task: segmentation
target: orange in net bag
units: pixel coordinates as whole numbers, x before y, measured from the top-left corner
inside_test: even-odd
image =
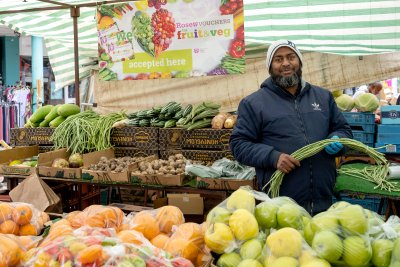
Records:
[[[14,202],[8,203],[4,202],[0,202],[0,233],[7,234],[12,234],[22,236],[27,236],[31,235],[35,236],[39,234],[43,228],[45,223],[49,220],[49,216],[45,213],[40,211],[35,208],[30,204],[19,202]]]

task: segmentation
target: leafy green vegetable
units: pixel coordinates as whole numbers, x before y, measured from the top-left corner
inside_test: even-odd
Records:
[[[334,99],[338,107],[341,111],[350,111],[353,109],[354,105],[354,101],[352,97],[348,95],[344,94],[343,94]]]
[[[361,94],[356,97],[355,102],[355,107],[359,110],[357,111],[366,112],[374,112],[379,106],[379,102],[378,98],[374,95],[370,93],[364,93],[366,94]]]

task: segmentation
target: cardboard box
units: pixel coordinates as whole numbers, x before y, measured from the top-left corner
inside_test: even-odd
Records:
[[[49,151],[54,151],[54,147],[51,145],[41,146],[40,144],[39,149],[39,154],[42,153],[51,152]]]
[[[113,149],[108,149],[106,150],[89,153],[83,155],[84,165],[82,169],[82,179],[108,183],[115,182],[119,182],[128,183],[130,180],[131,172],[138,169],[138,162],[135,163],[128,166],[127,170],[122,172],[106,171],[97,171],[89,170],[88,167],[92,164],[97,164],[103,156],[109,158],[107,159],[115,158],[115,154]],[[159,157],[154,155],[148,157],[143,160],[150,161],[158,158]]]
[[[196,179],[197,183],[196,184],[197,188],[215,189],[220,190],[236,190],[240,188],[242,186],[250,186],[251,188],[255,188],[255,179],[249,180],[240,180],[224,178],[207,178],[197,177]]]
[[[9,166],[9,163],[14,160],[22,160],[33,157],[38,155],[38,146],[28,146],[16,147],[12,149],[8,150],[4,150],[0,151],[0,174],[7,175],[29,175],[37,173],[37,167],[33,167]]]
[[[170,205],[178,207],[183,213],[184,214],[202,215],[204,211],[204,205],[203,198],[199,195],[201,194],[167,194],[168,201],[168,205]]]
[[[149,184],[153,185],[174,186],[181,186],[184,184],[185,180],[185,176],[184,174],[178,175],[158,175],[160,174],[154,175],[143,175],[131,174],[131,176],[130,183],[135,184]]]
[[[48,177],[62,178],[75,179],[81,179],[82,173],[80,168],[58,168],[52,167],[52,163],[54,159],[60,158],[68,160],[71,153],[65,149],[61,149],[44,153],[39,154],[38,165],[38,170],[39,176]]]
[[[159,130],[160,150],[177,149],[201,149],[224,150],[229,150],[229,140],[233,129],[197,129],[189,131],[185,129],[175,128],[165,129],[161,128]]]
[[[159,149],[159,141],[158,128],[150,127],[136,127],[128,126],[121,128],[114,128],[111,133],[111,144],[117,147],[122,146],[141,148],[146,149]]]
[[[158,153],[160,153],[160,158],[163,159],[168,159],[169,156],[172,155],[180,153],[187,159],[199,161],[203,161],[205,163],[212,163],[219,159],[226,158],[233,160],[234,159],[232,154],[230,150],[220,151],[195,150],[162,150]]]
[[[115,147],[114,149],[116,158],[117,157],[123,157],[127,156],[134,157],[141,157],[139,156],[145,157],[155,155],[159,156],[158,155],[158,150],[156,149],[143,149],[132,147]]]
[[[381,107],[381,124],[400,124],[400,105],[387,105]]]
[[[119,203],[113,203],[108,206],[111,206],[119,208],[123,211],[127,213],[136,212],[138,212],[146,210],[153,210],[153,208],[151,207],[139,206],[127,204]]]
[[[11,142],[17,146],[26,145],[53,145],[53,142],[49,140],[54,131],[54,128],[46,127],[41,127],[37,128],[15,128],[11,129]]]

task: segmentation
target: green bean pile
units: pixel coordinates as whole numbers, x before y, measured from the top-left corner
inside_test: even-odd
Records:
[[[126,118],[126,114],[122,112],[108,114],[108,115],[101,116],[93,111],[92,110],[88,110],[69,117],[56,128],[51,138],[54,144],[54,149],[67,148],[72,153],[84,153],[106,149],[112,147],[110,140],[111,128],[115,122]]]
[[[114,113],[111,113],[101,117],[98,121],[95,129],[96,129],[94,134],[93,136],[93,140],[95,147],[96,151],[98,151],[106,149],[112,147],[111,140],[110,141],[111,132],[113,124],[117,122],[127,118],[127,115],[123,112],[118,112]]]
[[[292,153],[291,155],[295,158],[300,161],[304,159],[312,156],[318,153],[323,150],[325,146],[331,143],[338,142],[342,143],[344,145],[357,151],[366,153],[369,156],[374,159],[377,165],[382,166],[380,170],[374,171],[373,176],[368,174],[369,180],[377,184],[381,188],[388,190],[392,190],[397,186],[386,180],[387,174],[387,170],[385,174],[384,171],[388,169],[388,162],[383,154],[368,146],[358,141],[352,139],[344,138],[340,138],[338,139],[327,139],[316,142],[303,147]],[[279,191],[284,175],[282,171],[278,170],[275,171],[266,185],[264,185],[263,190],[269,185],[268,194],[272,197],[279,197]],[[361,173],[358,169],[360,175],[361,177]],[[387,184],[391,184],[390,186]]]
[[[356,168],[344,165],[339,170],[339,174],[346,175],[372,182],[378,184],[373,188],[391,192],[392,191],[400,191],[400,187],[398,183],[390,181],[386,179],[388,172],[388,165],[373,165],[367,166],[360,170]]]
[[[90,110],[88,110],[69,117],[56,128],[51,138],[54,144],[54,149],[66,148],[73,153],[83,153],[86,151],[93,151],[95,147],[91,141],[93,133],[95,132],[95,127],[97,122],[100,117],[98,114]]]

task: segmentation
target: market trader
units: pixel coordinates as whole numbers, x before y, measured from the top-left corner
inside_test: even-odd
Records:
[[[238,110],[238,120],[230,139],[230,146],[236,160],[244,164],[255,167],[259,186],[261,188],[267,183],[274,171],[278,169],[285,173],[280,190],[280,195],[289,196],[306,209],[312,215],[325,210],[332,204],[333,189],[336,179],[335,157],[343,151],[343,145],[339,142],[335,142],[325,147],[325,149],[316,155],[300,162],[294,158],[290,154],[306,145],[320,140],[339,137],[352,138],[351,129],[344,117],[337,107],[333,97],[329,91],[310,84],[302,80],[302,68],[303,62],[301,53],[291,41],[282,40],[272,43],[268,50],[266,64],[271,76],[263,82],[259,90],[246,97],[240,102]]]

